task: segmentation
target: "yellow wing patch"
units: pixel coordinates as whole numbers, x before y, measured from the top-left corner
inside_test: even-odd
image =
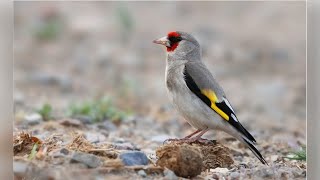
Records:
[[[229,116],[225,113],[218,107],[217,107],[215,103],[216,103],[218,99],[216,95],[213,90],[207,89],[203,89],[202,88],[201,93],[204,95],[208,98],[210,99],[211,103],[211,108],[227,121],[229,120]]]

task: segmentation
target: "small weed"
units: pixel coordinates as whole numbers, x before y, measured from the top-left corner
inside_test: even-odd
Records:
[[[292,152],[291,154],[286,157],[287,158],[293,160],[306,161],[306,147],[304,146],[301,148],[303,149],[295,152]]]
[[[45,104],[38,110],[37,111],[42,117],[44,121],[48,121],[48,120],[52,119],[52,108],[50,104]]]
[[[36,150],[38,147],[38,142],[36,142],[33,146],[31,152],[28,157],[29,160],[32,160],[35,156],[37,152]]]
[[[128,116],[128,113],[123,111],[116,107],[115,107],[110,98],[106,97],[103,98],[98,100],[92,101],[88,101],[78,104],[72,104],[69,108],[67,113],[69,117],[83,116],[87,116],[91,118],[94,122],[99,122],[104,120],[109,119],[116,122],[119,121],[123,120],[124,118]]]

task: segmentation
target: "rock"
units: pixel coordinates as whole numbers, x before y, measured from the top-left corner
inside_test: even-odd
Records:
[[[266,168],[261,168],[256,171],[255,174],[256,177],[269,178],[273,178],[275,174],[274,175],[274,171],[270,168],[268,167]]]
[[[165,169],[163,173],[164,173],[164,179],[171,180],[178,180],[179,179],[175,174],[174,172],[168,169]]]
[[[226,168],[216,168],[214,169],[210,169],[210,172],[218,173],[225,174],[229,172],[230,171]]]
[[[68,155],[69,154],[69,150],[65,148],[63,148],[60,150],[60,154],[61,153],[65,155]]]
[[[141,177],[146,177],[147,175],[145,171],[143,170],[139,170],[138,173]]]
[[[79,120],[75,119],[62,119],[64,120],[60,120],[59,122],[61,125],[75,127],[82,127],[83,125]]]
[[[26,171],[27,173],[28,167],[28,163],[25,162],[15,161],[13,163],[13,171],[16,176],[21,176],[25,175]]]
[[[235,180],[240,178],[240,173],[238,172],[232,172],[229,176],[231,180]]]
[[[122,161],[124,165],[128,166],[141,165],[148,165],[149,161],[147,157],[143,152],[139,151],[128,151],[123,153],[119,156]]]
[[[99,133],[91,132],[87,132],[86,134],[85,132],[85,137],[89,142],[94,143],[98,143],[106,140],[106,137],[103,135]]]
[[[41,115],[37,113],[32,113],[34,114],[27,115],[24,117],[25,123],[28,125],[32,125],[30,126],[38,124],[42,121],[43,121],[42,117]]]
[[[70,78],[71,77],[65,76],[60,76],[53,74],[49,74],[45,72],[38,72],[33,74],[32,74],[30,78],[33,81],[40,84],[47,85],[57,85],[61,87],[65,90],[70,90],[72,87],[72,82]]]
[[[71,163],[75,162],[79,162],[84,164],[88,166],[90,168],[95,168],[99,166],[100,166],[101,162],[100,158],[92,154],[89,154],[81,152],[75,152],[71,158]]]
[[[60,148],[62,149],[53,150],[47,154],[50,154],[48,155],[53,157],[55,158],[60,157],[65,157],[69,155],[69,150],[65,148]]]
[[[76,115],[78,116],[74,116],[74,118],[80,121],[84,124],[92,124],[94,120],[93,119],[92,117],[84,115]]]
[[[98,125],[98,128],[106,130],[110,132],[111,131],[116,131],[117,130],[117,126],[111,122],[107,120]]]
[[[138,148],[133,144],[129,142],[124,142],[122,143],[115,143],[113,144],[113,148],[117,150],[134,150],[139,151],[140,149]]]

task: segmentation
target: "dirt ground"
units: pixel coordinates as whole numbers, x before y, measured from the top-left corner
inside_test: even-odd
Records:
[[[243,125],[257,140],[259,150],[270,166],[265,166],[242,144],[225,133],[214,131],[207,133],[204,137],[218,142],[228,148],[234,163],[229,166],[204,170],[193,179],[305,179],[307,162],[285,158],[294,152],[300,151],[306,143],[306,8],[305,2],[14,2],[14,89],[15,115],[13,140],[14,152],[14,171],[16,179],[175,179],[179,178],[170,170],[156,165],[157,161],[156,151],[167,138],[181,138],[195,130],[172,108],[167,97],[164,80],[165,64],[165,53],[163,48],[152,44],[152,40],[164,36],[168,31],[177,30],[192,32],[202,45],[203,59],[226,93]],[[133,158],[133,162],[125,161],[126,158]]]

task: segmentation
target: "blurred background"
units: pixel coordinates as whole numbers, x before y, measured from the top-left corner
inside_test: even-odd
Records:
[[[118,110],[110,112],[113,119],[126,119],[130,116],[140,117],[134,129],[121,127],[120,122],[115,123],[118,127],[116,136],[127,139],[133,134],[141,137],[141,141],[131,139],[142,148],[150,148],[150,144],[143,144],[143,140],[160,141],[168,137],[183,137],[193,130],[176,112],[169,103],[164,82],[165,62],[165,51],[163,47],[153,44],[152,40],[164,36],[170,31],[178,30],[192,33],[201,44],[204,61],[224,89],[235,109],[241,122],[258,140],[269,144],[284,143],[295,149],[305,144],[306,129],[306,4],[302,2],[14,2],[14,77],[15,131],[30,129],[35,126],[23,122],[35,112],[40,113],[44,122],[47,108],[53,113],[52,118],[80,115],[82,120],[86,115],[100,122],[106,118],[88,113],[92,104],[104,107],[105,98]],[[218,139],[226,136],[213,131],[205,137]]]

